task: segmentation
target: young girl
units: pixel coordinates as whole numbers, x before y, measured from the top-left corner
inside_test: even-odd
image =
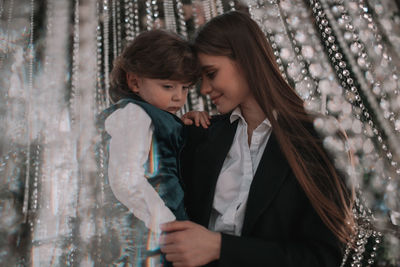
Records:
[[[313,118],[304,109],[302,100],[281,76],[272,51],[263,33],[258,26],[246,13],[230,12],[214,18],[201,28],[193,43],[203,70],[201,92],[210,96],[221,115],[214,118],[208,130],[192,128],[182,158],[182,174],[185,185],[185,201],[188,214],[192,221],[166,223],[161,228],[168,233],[161,240],[161,249],[175,266],[198,266],[213,262],[217,266],[340,266],[344,245],[352,236],[354,223],[351,208],[352,199],[344,183],[323,148],[322,143],[313,129]]]
[[[183,192],[179,178],[179,157],[184,141],[183,123],[175,114],[185,104],[189,88],[195,83],[198,78],[199,70],[196,59],[188,43],[175,34],[160,30],[155,30],[141,33],[132,43],[127,46],[121,56],[115,61],[111,76],[110,97],[115,104],[103,112],[101,116],[109,142],[108,153],[108,181],[115,197],[139,220],[132,227],[140,229],[138,237],[153,234],[157,237],[160,233],[159,224],[167,222],[187,219],[183,204]],[[143,265],[142,261],[153,247],[145,244],[152,240],[144,240],[143,245],[138,242],[132,246],[136,253],[136,265]],[[198,113],[195,117],[205,125],[207,118]],[[147,231],[141,224],[142,221],[151,232]]]

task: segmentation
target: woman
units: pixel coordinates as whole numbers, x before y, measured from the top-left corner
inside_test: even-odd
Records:
[[[202,67],[202,79],[201,92],[210,96],[221,115],[214,118],[209,129],[192,128],[182,158],[182,172],[184,179],[187,212],[192,221],[166,223],[161,229],[166,232],[161,241],[161,249],[175,266],[196,266],[211,263],[219,266],[340,266],[344,244],[350,239],[354,225],[351,209],[351,198],[343,182],[325,152],[312,126],[313,118],[303,109],[303,102],[281,76],[271,49],[258,25],[246,13],[230,12],[214,18],[201,29],[195,39],[194,46]]]

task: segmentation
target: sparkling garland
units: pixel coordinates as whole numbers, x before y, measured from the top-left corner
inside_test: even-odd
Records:
[[[393,34],[392,31],[400,29],[400,18],[398,12],[399,6],[395,4],[395,1],[370,0],[367,2],[362,3],[366,6],[369,2],[369,11],[374,12],[373,17],[377,18],[376,19],[376,24],[377,28],[379,28],[381,33],[385,36],[385,39],[388,44],[395,52],[394,54],[400,55],[400,47],[398,44],[400,40],[398,34]],[[394,25],[395,29],[392,29]]]
[[[186,24],[184,16],[182,0],[176,0],[177,6],[178,16],[179,24],[178,22],[179,27],[179,31],[178,31],[180,35],[187,39],[187,37],[188,37]]]
[[[79,27],[80,20],[79,17],[79,8],[80,0],[75,0],[74,11],[73,37],[72,54],[72,64],[71,77],[72,75],[71,82],[71,92],[69,101],[69,105],[71,110],[71,123],[74,124],[76,120],[79,116],[79,110],[75,102],[76,98],[76,93],[79,88],[79,34],[80,36]]]
[[[393,88],[386,89],[388,86],[383,90],[379,82],[375,82],[373,85],[373,91],[375,95],[379,98],[378,100],[380,103],[379,107],[383,108],[384,117],[390,121],[393,125],[394,130],[400,133],[400,102],[399,86],[398,77],[396,73],[396,67],[391,58],[387,53],[387,47],[383,44],[382,40],[382,36],[378,32],[378,26],[374,21],[372,15],[369,11],[370,9],[367,4],[364,0],[358,0],[356,4],[356,0],[352,0],[356,6],[358,2],[358,9],[360,17],[366,22],[368,26],[368,30],[372,32],[376,41],[376,46],[379,50],[378,51],[383,54],[383,59],[389,65],[390,71],[388,75],[386,75],[386,80],[389,84],[393,84]],[[371,62],[364,62],[368,69],[368,65],[372,66]],[[391,97],[396,100],[392,102],[388,99],[391,95]],[[361,46],[361,50],[365,49],[365,45]],[[362,51],[357,53],[363,55],[363,51]],[[397,107],[394,107],[397,99]],[[376,76],[374,80],[378,80]],[[398,110],[396,113],[396,109]]]
[[[134,20],[134,31],[136,37],[140,32],[140,26],[139,19],[140,21],[139,15],[138,0],[133,0],[133,4],[134,12],[133,10]]]
[[[365,48],[366,45],[360,39],[359,33],[355,29],[348,12],[343,5],[344,1],[340,0],[336,0],[337,5],[333,6],[340,18],[339,21],[339,25],[342,24],[345,28],[345,32],[342,34],[336,34],[339,42],[341,36],[347,36],[348,42],[351,43],[351,52],[355,51],[357,56],[357,64],[349,58],[352,68],[363,91],[368,97],[369,104],[377,111],[377,116],[383,126],[386,134],[389,138],[389,142],[392,143],[392,147],[396,149],[398,146],[400,149],[400,144],[397,139],[393,134],[391,129],[389,123],[394,123],[394,113],[390,109],[389,104],[386,109],[381,108],[383,103],[389,103],[389,102],[385,94],[381,94],[378,100],[382,103],[379,106],[376,102],[374,96],[369,89],[373,85],[375,91],[377,84],[368,86],[367,82],[364,78],[372,75],[372,64]],[[386,152],[386,157],[393,167],[397,166],[399,164],[393,159],[392,152],[385,150],[386,144],[383,144],[383,150]],[[346,47],[346,40],[341,40],[340,45]],[[385,114],[387,111],[389,114],[387,120],[384,115],[383,117],[378,115]],[[365,69],[365,75],[361,74],[362,72],[359,68],[359,66]],[[363,114],[368,118],[370,117],[367,112]],[[346,53],[347,56],[355,53]],[[341,32],[339,26],[336,30]],[[398,174],[400,174],[400,169],[398,169]],[[345,75],[347,72],[343,71]]]
[[[122,29],[121,24],[122,26],[121,19],[121,5],[119,0],[113,0],[115,4],[115,11],[116,15],[113,15],[117,18],[116,19],[117,28],[113,30],[117,31],[116,32],[117,46],[116,51],[117,49],[116,56],[117,56],[121,54],[122,50],[122,36],[121,38],[122,33]],[[114,58],[115,60],[115,57]]]
[[[197,30],[200,25],[199,24],[199,2],[195,0],[194,0],[192,6],[193,17],[194,23],[194,29]],[[168,0],[163,0],[166,1]]]
[[[117,18],[117,14],[119,14],[116,9],[117,9],[117,1],[119,4],[119,1],[113,0],[111,0],[111,14],[112,26],[113,46],[113,56],[114,60],[119,54],[119,49],[118,51],[120,40],[120,31],[117,30],[117,20],[120,27],[119,18],[118,16]]]
[[[102,33],[102,24],[100,19],[102,15],[102,8],[101,4],[98,0],[96,3],[96,14],[97,18],[96,37],[97,43],[96,64],[97,68],[96,75],[96,82],[97,80],[96,89],[96,96],[97,108],[97,112],[100,112],[106,108],[105,102],[104,100],[105,94],[104,73],[104,69],[103,52],[105,49],[103,40],[104,36]]]
[[[103,12],[102,16],[103,28],[103,44],[104,66],[104,71],[105,95],[103,96],[105,103],[104,101],[103,107],[105,108],[109,106],[110,102],[109,98],[110,80],[109,81],[110,65],[109,60],[110,56],[110,52],[109,45],[110,47],[109,30],[109,0],[103,0]]]
[[[221,0],[216,0],[216,5],[217,15],[223,14],[224,12],[223,5]]]
[[[235,1],[231,0],[233,1],[229,1],[230,10],[233,11],[235,10]]]
[[[309,66],[308,62],[306,61],[301,53],[301,48],[295,38],[295,31],[289,23],[289,18],[286,12],[280,6],[277,2],[275,4],[277,9],[279,10],[280,18],[286,32],[286,35],[289,39],[291,46],[292,44],[292,49],[295,53],[295,61],[292,63],[301,67],[300,76],[298,79],[300,81],[296,84],[295,88],[303,100],[311,100],[315,92],[315,88],[318,86],[318,81],[312,77],[308,76],[308,72]]]
[[[372,131],[380,145],[391,165],[394,169],[398,166],[397,162],[393,160],[391,156],[392,154],[389,150],[387,145],[382,136],[378,127],[373,120],[370,112],[365,105],[354,82],[356,77],[371,106],[377,111],[376,103],[370,93],[365,83],[363,83],[362,75],[358,69],[357,65],[351,57],[347,58],[354,72],[355,78],[343,58],[343,54],[351,54],[345,42],[340,35],[336,34],[336,38],[333,34],[333,32],[337,33],[340,32],[336,25],[328,22],[334,20],[328,5],[323,0],[322,2],[310,0],[315,17],[327,50],[332,64],[337,72],[337,76],[341,82],[342,87],[345,89],[347,95],[355,96],[353,101],[351,97],[347,99],[350,103],[358,107],[362,115],[356,114],[357,119],[363,118],[372,129]],[[376,113],[377,117],[379,118],[380,113]],[[339,50],[343,49],[344,53]],[[380,122],[384,123],[381,118]]]
[[[329,23],[328,19],[325,18],[325,11],[330,21],[334,21],[332,16],[330,15],[328,5],[323,1],[320,2],[311,0],[311,5],[319,28],[332,62],[338,74],[338,78],[342,81],[342,85],[348,93],[351,92],[355,94],[356,98],[356,102],[362,111],[364,118],[373,129],[376,136],[378,136],[378,141],[382,139],[372,120],[359,95],[357,89],[354,85],[353,79],[350,72],[347,68],[347,64],[343,60],[343,55],[340,51],[339,47],[335,40],[336,39],[332,34],[332,32],[338,32],[338,30],[333,23]],[[366,208],[360,203],[360,196],[356,200],[354,213],[358,223],[356,231],[356,235],[353,239],[353,243],[349,243],[342,263],[342,267],[347,261],[347,259],[352,250],[351,247],[356,246],[353,253],[351,266],[359,266],[362,261],[366,246],[371,235],[375,244],[373,247],[373,251],[367,260],[368,264],[373,264],[377,249],[376,245],[380,243],[380,238],[381,234],[373,229],[371,222],[372,215],[370,211],[366,212]],[[343,41],[338,40],[344,50],[345,50]],[[351,62],[353,67],[354,63],[355,62]],[[352,91],[348,91],[350,87]]]
[[[164,13],[164,17],[165,25],[166,29],[171,31],[176,32],[177,27],[176,24],[175,13],[173,4],[173,0],[165,0],[163,1]]]
[[[158,5],[157,0],[152,0],[151,2],[154,13],[154,20],[155,28],[158,29],[162,27],[161,21],[159,16]]]
[[[14,0],[10,0],[9,5],[7,21],[6,32],[5,30],[6,43],[5,48],[6,52],[5,54],[7,55],[9,51],[9,30],[11,23],[13,11],[14,5]],[[2,69],[3,65],[3,61],[5,56],[0,56],[0,70]],[[3,10],[3,5],[5,4],[2,4],[2,9],[0,10]]]
[[[205,1],[201,1],[202,5],[203,5],[203,9],[206,21],[208,21],[212,18],[211,7],[211,3],[210,1],[212,0],[203,0]]]
[[[152,5],[152,1],[154,0],[147,0],[145,1],[146,9],[146,20],[147,30],[149,30],[153,29],[154,23],[153,16]]]
[[[1,21],[2,17],[4,9],[4,1],[6,0],[2,0],[1,2],[0,0],[0,19]]]
[[[27,113],[28,113],[27,117],[29,121],[30,116],[29,112],[31,111],[30,103],[31,103],[30,99],[33,91],[33,64],[35,56],[34,51],[35,53],[34,42],[34,21],[35,5],[34,0],[31,0],[30,5],[30,35],[28,49],[29,66],[28,71],[28,90]],[[28,122],[27,127],[27,144],[26,170],[25,187],[24,194],[23,207],[22,211],[24,215],[24,221],[27,221],[28,215],[28,204],[29,194],[30,172],[30,165],[31,163],[30,152],[31,141],[30,143],[31,133],[30,125]]]
[[[134,33],[134,22],[133,6],[133,2],[129,0],[125,0],[124,2],[125,22],[125,37],[127,41],[129,41],[133,40],[135,34]]]

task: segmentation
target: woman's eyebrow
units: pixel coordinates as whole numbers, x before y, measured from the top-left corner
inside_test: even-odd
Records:
[[[209,69],[209,68],[213,68],[215,66],[211,65],[205,65],[200,68],[203,70],[203,71]]]

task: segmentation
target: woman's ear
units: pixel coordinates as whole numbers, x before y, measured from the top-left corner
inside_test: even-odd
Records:
[[[137,75],[131,72],[127,72],[129,73],[126,73],[126,78],[128,86],[134,93],[139,93],[139,79]]]

